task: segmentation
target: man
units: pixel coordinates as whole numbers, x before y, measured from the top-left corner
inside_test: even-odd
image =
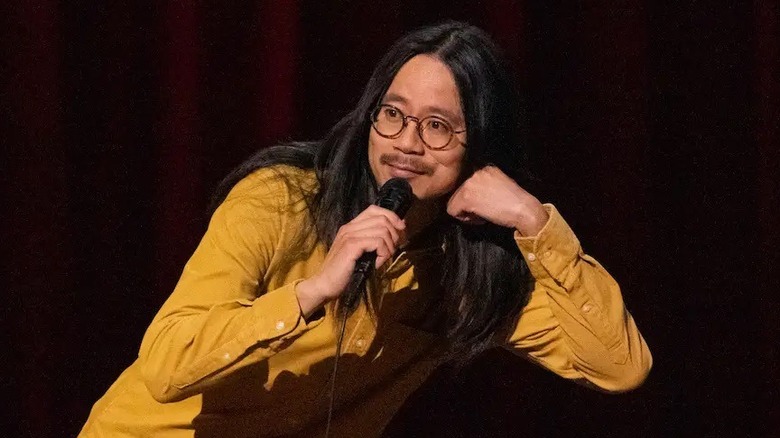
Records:
[[[259,152],[225,180],[208,231],[187,265],[176,288],[143,337],[139,357],[94,406],[82,436],[318,436],[325,430],[339,322],[346,322],[332,425],[332,436],[377,436],[404,401],[443,360],[465,361],[493,345],[506,347],[564,377],[619,393],[642,384],[651,366],[650,352],[623,304],[618,285],[596,261],[582,252],[578,240],[552,205],[543,205],[523,188],[519,111],[511,80],[491,41],[478,29],[458,22],[417,30],[398,41],[379,63],[355,109],[341,120],[321,142],[287,144]],[[378,188],[394,176],[408,180],[415,199],[405,219],[372,204]],[[374,250],[376,271],[355,310],[345,314],[337,312],[359,257]]]

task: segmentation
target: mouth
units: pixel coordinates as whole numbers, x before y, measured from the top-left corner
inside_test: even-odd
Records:
[[[393,164],[387,166],[389,166],[391,170],[391,174],[393,174],[393,176],[408,177],[423,175],[425,173],[412,168],[407,166],[397,165],[391,165]]]
[[[399,157],[388,155],[382,155],[380,158],[380,162],[390,168],[390,172],[393,176],[409,178],[416,176],[431,174],[431,169],[427,166],[425,164],[409,160],[405,160]]]

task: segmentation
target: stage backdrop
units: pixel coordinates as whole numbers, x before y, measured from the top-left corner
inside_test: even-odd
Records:
[[[597,257],[622,284],[625,299],[653,351],[655,367],[645,386],[629,395],[605,395],[571,385],[499,351],[487,354],[457,377],[442,371],[412,397],[388,430],[388,436],[778,436],[778,321],[780,306],[778,272],[778,91],[780,20],[775,2],[671,2],[385,1],[260,1],[66,2],[21,0],[0,5],[1,150],[2,178],[2,253],[3,386],[6,436],[72,436],[80,429],[92,404],[136,355],[144,329],[172,289],[185,262],[206,228],[208,198],[220,178],[255,150],[288,139],[319,138],[354,104],[378,57],[402,32],[446,18],[468,20],[492,33],[510,59],[527,101],[533,169],[543,182],[538,196],[559,206],[588,252]]]

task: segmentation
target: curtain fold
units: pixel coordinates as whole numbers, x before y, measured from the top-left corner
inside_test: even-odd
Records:
[[[540,180],[539,196],[559,206],[587,249],[615,275],[657,361],[649,382],[635,393],[614,397],[577,388],[499,353],[488,353],[458,378],[441,372],[415,394],[393,423],[388,435],[439,434],[488,422],[491,436],[576,434],[662,436],[767,436],[780,431],[778,348],[778,224],[779,6],[767,1],[705,5],[698,2],[652,3],[635,1],[584,3],[501,1],[367,2],[205,2],[188,0],[150,4],[113,4],[101,2],[7,2],[0,7],[0,117],[3,251],[4,321],[10,327],[2,344],[13,408],[7,430],[18,436],[74,436],[94,402],[134,357],[146,326],[173,287],[182,268],[207,226],[206,204],[219,179],[254,151],[285,140],[319,138],[355,103],[377,60],[393,41],[408,30],[446,18],[470,21],[491,33],[509,58],[527,102],[531,163]]]

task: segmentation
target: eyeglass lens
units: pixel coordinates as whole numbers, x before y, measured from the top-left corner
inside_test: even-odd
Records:
[[[418,125],[417,130],[423,141],[430,149],[440,149],[446,147],[449,143],[451,139],[453,130],[446,121],[434,116],[430,116],[420,120],[411,116],[406,116],[398,109],[392,106],[386,105],[382,105],[377,109],[373,119],[373,123],[378,132],[382,135],[388,137],[394,137],[401,133],[409,122],[409,119],[415,120]]]

